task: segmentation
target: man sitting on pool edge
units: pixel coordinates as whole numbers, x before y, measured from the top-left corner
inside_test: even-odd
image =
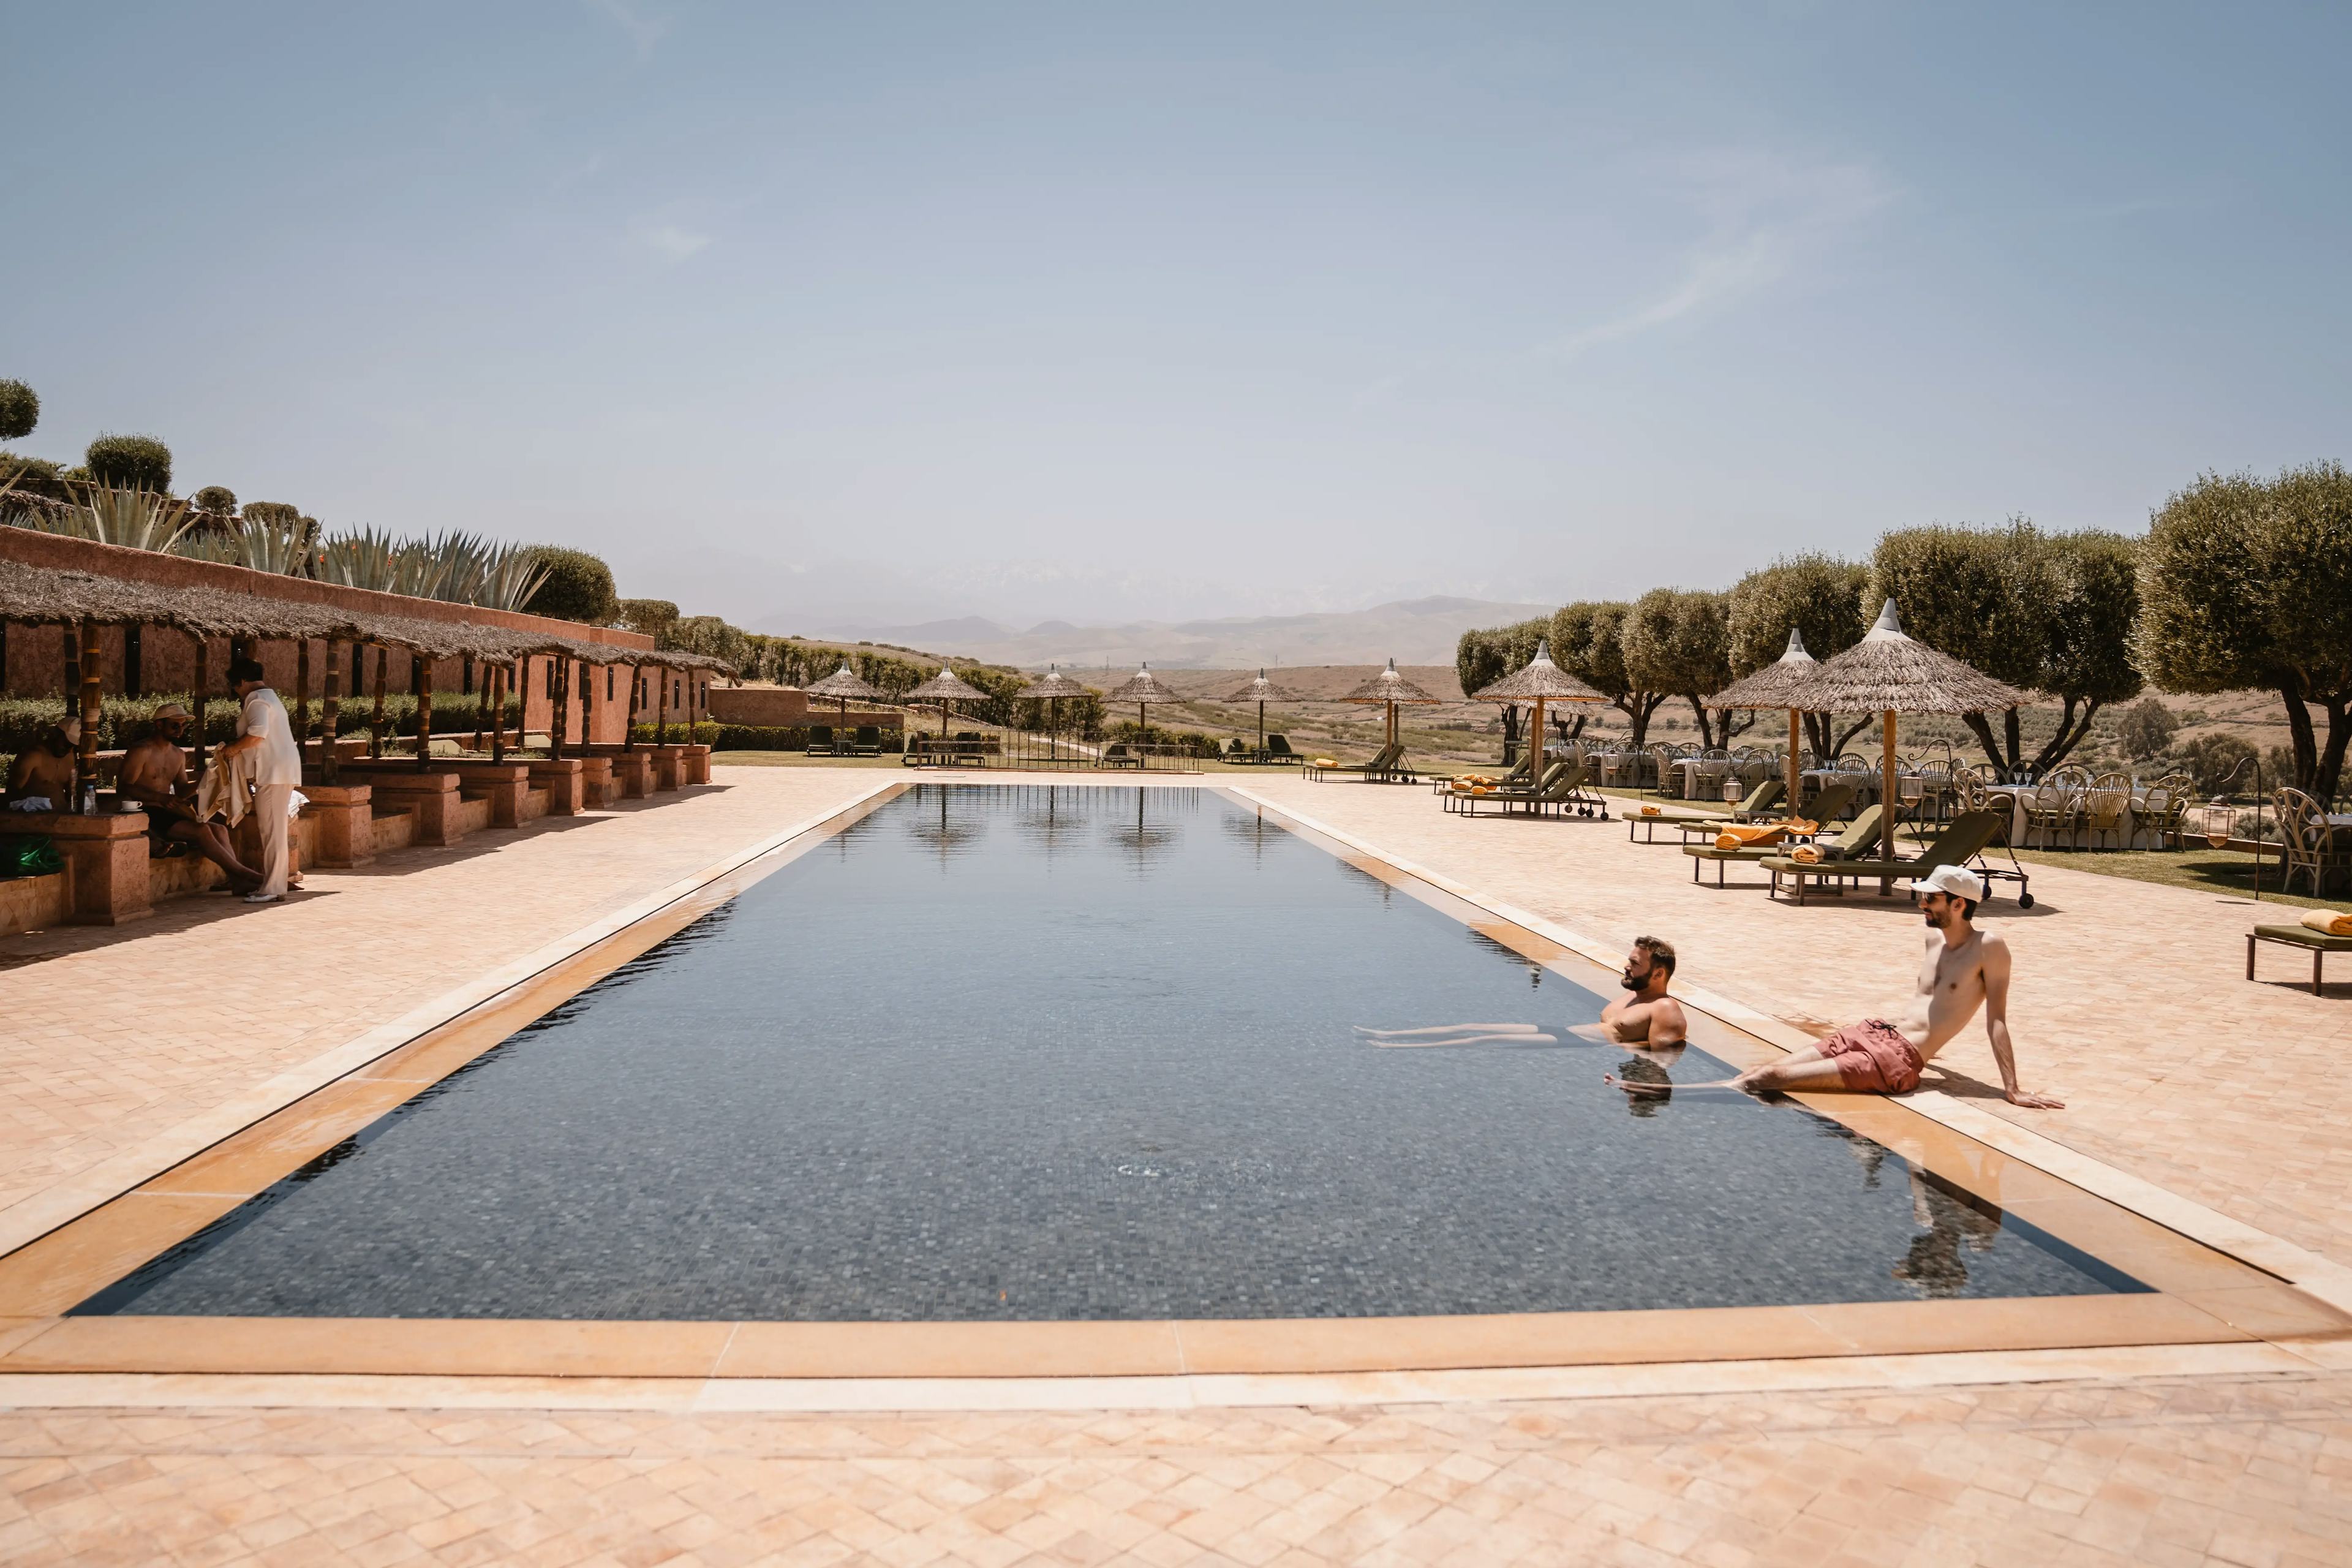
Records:
[[[1900,1094],[1917,1088],[1923,1068],[1983,1007],[1989,1038],[2009,1102],[2024,1108],[2063,1109],[2063,1101],[2021,1089],[2005,1013],[2012,959],[2002,937],[1973,928],[1971,919],[1987,889],[1981,878],[1959,866],[1942,866],[1911,884],[1928,928],[1916,989],[1905,1007],[1900,1024],[1871,1018],[1842,1029],[1775,1062],[1717,1082],[1680,1086],[1688,1089],[1732,1087],[1753,1092],[1804,1089]],[[1670,1092],[1670,1087],[1611,1078],[1609,1081],[1634,1095]]]

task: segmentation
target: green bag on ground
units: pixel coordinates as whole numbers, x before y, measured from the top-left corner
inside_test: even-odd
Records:
[[[44,835],[26,835],[0,837],[0,878],[16,878],[55,874],[62,868],[63,862],[50,837]]]

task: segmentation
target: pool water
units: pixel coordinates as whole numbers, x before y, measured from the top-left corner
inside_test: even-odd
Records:
[[[1717,1091],[1634,1102],[1602,1080],[1633,1055],[1568,1032],[1597,1018],[1603,1001],[1217,793],[1195,788],[917,785],[78,1310],[124,1313],[812,1321],[1341,1317],[2091,1294],[2141,1287],[1803,1107]],[[1469,1024],[1518,1025],[1517,1041],[1385,1048],[1359,1033]],[[1685,1081],[1730,1071],[1696,1049],[1660,1069]]]

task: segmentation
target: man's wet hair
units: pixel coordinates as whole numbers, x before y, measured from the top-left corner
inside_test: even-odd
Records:
[[[1656,937],[1644,935],[1637,938],[1633,944],[1635,950],[1648,954],[1654,964],[1662,966],[1671,978],[1676,968],[1676,953],[1671,943]]]

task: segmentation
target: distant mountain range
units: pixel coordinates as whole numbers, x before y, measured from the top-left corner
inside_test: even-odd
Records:
[[[1451,665],[1461,632],[1473,627],[1500,625],[1549,613],[1555,606],[1435,595],[1351,612],[1081,626],[1064,621],[1045,621],[1022,630],[978,616],[898,626],[845,625],[824,627],[824,636],[919,647],[1026,668],[1046,667],[1130,668],[1142,661],[1171,668],[1241,668],[1260,666],[1378,664],[1393,658],[1402,665]]]

